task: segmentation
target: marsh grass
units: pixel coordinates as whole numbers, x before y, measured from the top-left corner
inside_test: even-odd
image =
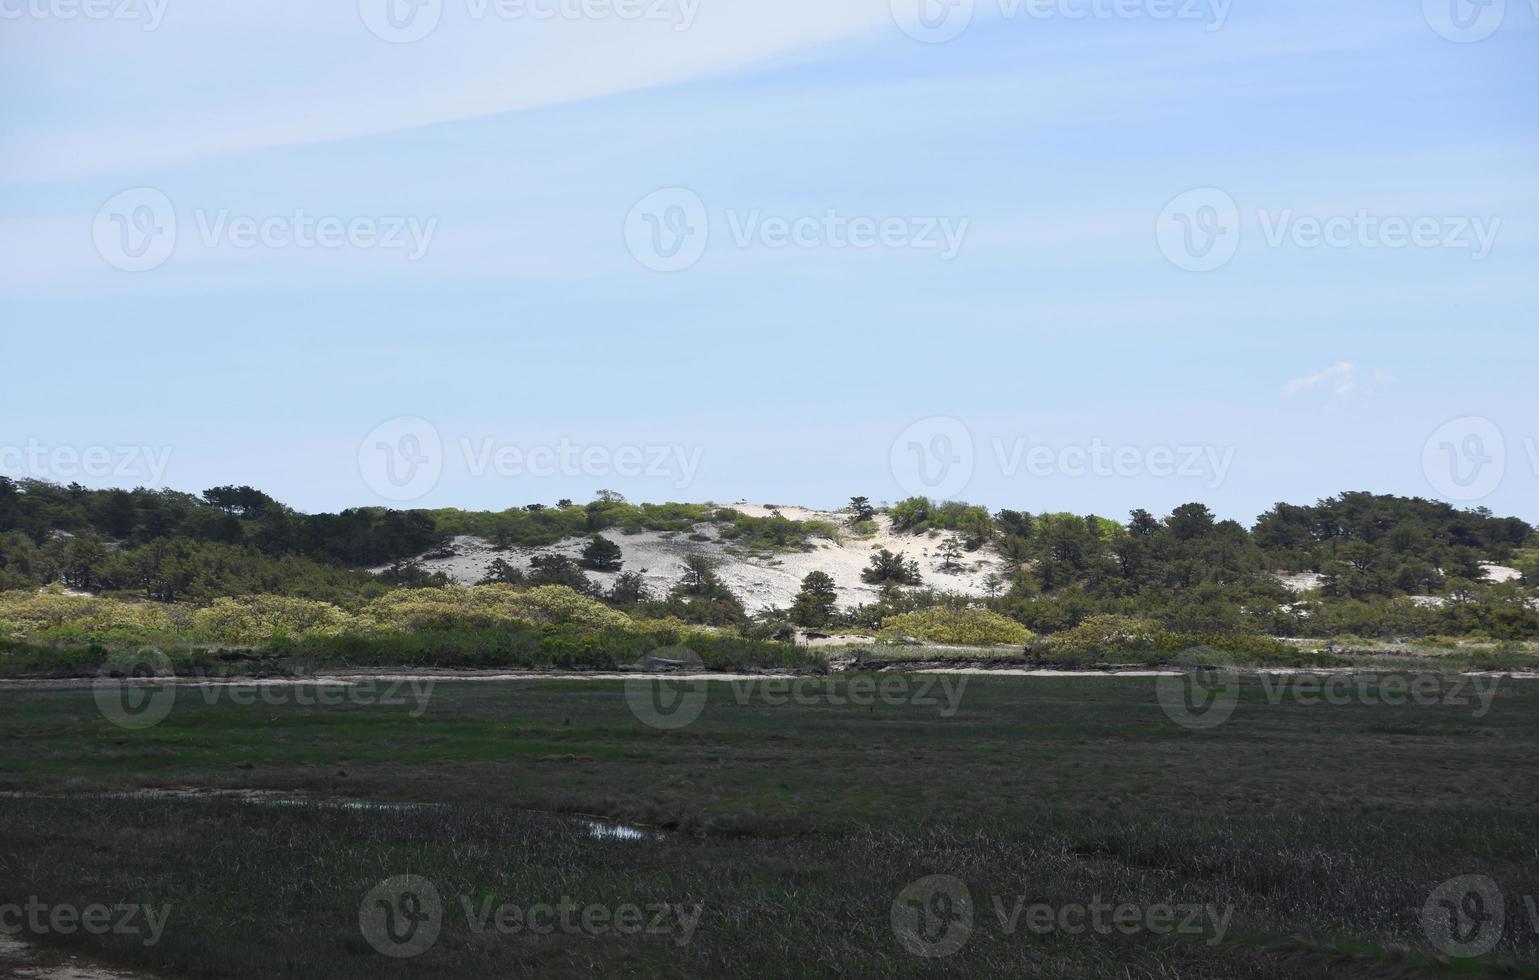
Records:
[[[116,729],[96,713],[88,690],[0,691],[0,787],[27,795],[0,801],[0,899],[173,903],[166,940],[150,950],[114,941],[77,947],[169,976],[292,977],[501,976],[976,976],[1117,977],[1534,976],[1539,953],[1521,896],[1539,894],[1532,830],[1539,810],[1539,685],[1507,682],[1480,718],[1464,704],[1316,704],[1272,696],[1250,681],[1230,722],[1209,732],[1185,731],[1162,714],[1150,678],[971,678],[949,714],[920,703],[842,704],[855,678],[830,678],[805,698],[778,704],[716,682],[699,722],[673,733],[648,729],[630,715],[620,682],[443,683],[420,718],[388,706],[238,705],[180,696],[166,721],[142,732]],[[693,941],[681,948],[666,937],[475,936],[454,903],[459,893],[511,902],[704,903],[706,914]],[[1007,934],[993,903],[1087,903],[1096,897],[1120,903],[1187,902],[1235,909],[1223,943],[1196,937]],[[1419,910],[1436,883],[1469,872],[1493,876],[1507,895],[1509,928],[1490,960],[1445,967],[1420,931]],[[358,933],[358,902],[376,882],[401,873],[432,877],[450,905],[442,939],[420,959],[398,962],[377,955]],[[889,913],[900,888],[933,873],[965,881],[978,911],[972,939],[950,959],[916,960],[894,940]],[[220,800],[106,799],[100,794],[156,786],[256,788],[324,798],[438,803],[428,808],[279,807]],[[659,841],[602,840],[558,814],[593,814],[668,830]]]

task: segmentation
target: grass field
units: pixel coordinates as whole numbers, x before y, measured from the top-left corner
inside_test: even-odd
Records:
[[[321,703],[314,688],[176,688],[159,723],[131,729],[109,721],[92,689],[0,688],[0,904],[169,906],[162,935],[25,932],[23,938],[168,976],[1006,976],[1107,977],[1538,976],[1539,682],[1446,679],[1417,688],[1383,676],[1321,689],[1318,681],[1245,679],[1227,722],[1205,729],[1178,724],[1151,679],[885,676],[691,685],[698,718],[675,729],[644,723],[649,681],[443,682]],[[1491,950],[1476,958],[1456,957],[1422,915],[1443,881],[1488,875],[1506,916]],[[419,913],[428,890],[404,875],[428,880],[435,938],[419,955],[397,958],[379,950],[380,917]],[[121,794],[189,787],[423,806],[363,807]],[[598,835],[577,813],[624,822],[648,833]]]

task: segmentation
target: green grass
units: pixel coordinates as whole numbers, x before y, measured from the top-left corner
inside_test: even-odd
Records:
[[[1348,704],[1315,703],[1306,687],[1246,685],[1227,725],[1193,732],[1169,720],[1149,678],[956,678],[922,692],[923,677],[801,679],[801,689],[713,683],[698,722],[666,732],[637,722],[621,682],[547,681],[436,684],[426,705],[241,703],[182,687],[166,720],[146,730],[124,730],[103,719],[89,689],[0,688],[0,789],[25,795],[0,801],[0,899],[172,903],[164,941],[149,949],[115,938],[71,947],[165,974],[239,977],[552,976],[1009,976],[1248,977],[1538,975],[1539,943],[1521,898],[1539,893],[1533,829],[1539,816],[1539,683],[1502,682],[1486,714],[1459,703],[1381,704],[1377,679]],[[687,946],[669,936],[475,935],[451,895],[512,902],[701,903],[706,911]],[[1097,896],[1111,902],[1212,904],[1234,910],[1225,938],[1009,933],[994,905],[1089,903]],[[1418,911],[1437,882],[1470,872],[1493,876],[1509,899],[1503,944],[1483,962],[1441,964],[1421,930]],[[361,897],[380,880],[406,873],[430,876],[452,907],[439,942],[418,960],[391,961],[364,943],[357,924]],[[965,881],[977,909],[973,935],[955,956],[931,961],[910,956],[892,934],[891,906],[906,884],[937,873]],[[152,787],[250,788],[321,797],[439,804],[431,809],[357,810],[101,796]],[[657,842],[597,840],[563,815],[581,812],[667,830]],[[856,696],[881,681],[894,685],[877,704]]]
[[[372,635],[318,636],[247,649],[142,640],[111,645],[99,644],[22,642],[0,638],[0,678],[89,678],[123,663],[144,666],[143,652],[152,648],[162,653],[178,677],[300,676],[352,668],[488,670],[542,670],[607,671],[634,664],[660,649],[686,642],[706,669],[722,671],[765,669],[818,671],[825,665],[821,653],[791,644],[726,635],[681,634],[667,627],[596,631],[574,627],[530,626],[444,628]]]

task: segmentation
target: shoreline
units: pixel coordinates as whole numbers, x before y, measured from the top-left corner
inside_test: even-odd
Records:
[[[184,677],[110,678],[115,684],[203,688],[284,687],[322,686],[346,689],[366,684],[387,683],[403,684],[431,682],[506,683],[525,681],[587,681],[674,680],[741,683],[798,680],[836,680],[865,673],[876,675],[951,675],[1032,678],[1156,678],[1211,672],[1250,676],[1285,676],[1392,675],[1408,673],[1454,677],[1496,677],[1514,680],[1539,680],[1539,671],[1459,669],[1408,671],[1402,668],[1352,667],[1242,667],[1208,670],[1134,666],[1081,669],[1012,666],[994,667],[937,665],[931,662],[889,666],[879,671],[838,671],[827,673],[788,671],[739,672],[699,671],[650,672],[514,670],[483,671],[446,669],[407,671],[360,668],[299,677]],[[88,675],[67,677],[0,678],[0,689],[73,690],[89,688],[107,677]]]

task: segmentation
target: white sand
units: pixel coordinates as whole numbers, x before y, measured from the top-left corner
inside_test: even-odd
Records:
[[[1522,572],[1515,568],[1482,562],[1479,566],[1485,570],[1487,580],[1494,583],[1502,583],[1516,581],[1522,579]]]
[[[1276,579],[1290,589],[1296,592],[1316,590],[1322,586],[1325,578],[1322,574],[1308,571],[1291,573],[1278,571],[1273,574]],[[1523,577],[1519,569],[1483,562],[1479,564],[1486,574],[1486,581],[1493,583],[1502,583],[1518,581]],[[1431,596],[1412,596],[1420,605],[1441,605],[1447,600]]]
[[[1291,573],[1278,571],[1274,573],[1274,577],[1286,587],[1295,592],[1313,591],[1319,589],[1323,583],[1325,577],[1319,573],[1308,571]]]
[[[884,547],[918,561],[925,586],[972,596],[986,595],[983,578],[992,571],[1004,577],[1004,562],[989,548],[963,555],[961,572],[940,572],[939,547],[948,535],[902,535],[893,533],[887,516],[878,515],[876,536],[862,540],[843,530],[838,541],[814,538],[814,551],[778,553],[764,558],[744,555],[732,543],[719,541],[717,526],[703,523],[694,529],[711,540],[693,541],[687,532],[646,532],[630,535],[611,530],[603,533],[622,548],[623,571],[640,572],[657,598],[662,596],[682,576],[686,556],[700,553],[719,562],[718,573],[752,613],[772,607],[789,608],[804,576],[817,569],[834,578],[841,608],[875,601],[879,590],[859,580],[875,549]],[[546,548],[511,548],[500,553],[481,537],[459,536],[453,540],[454,557],[421,560],[421,566],[431,572],[443,572],[459,584],[474,584],[483,578],[497,557],[527,571],[532,556],[555,551],[576,558],[589,538],[572,538]],[[793,521],[825,520],[843,526],[849,515],[782,506],[779,513]],[[753,517],[770,516],[770,507],[734,503],[733,508]],[[613,583],[618,573],[586,572],[590,578],[606,589]]]

